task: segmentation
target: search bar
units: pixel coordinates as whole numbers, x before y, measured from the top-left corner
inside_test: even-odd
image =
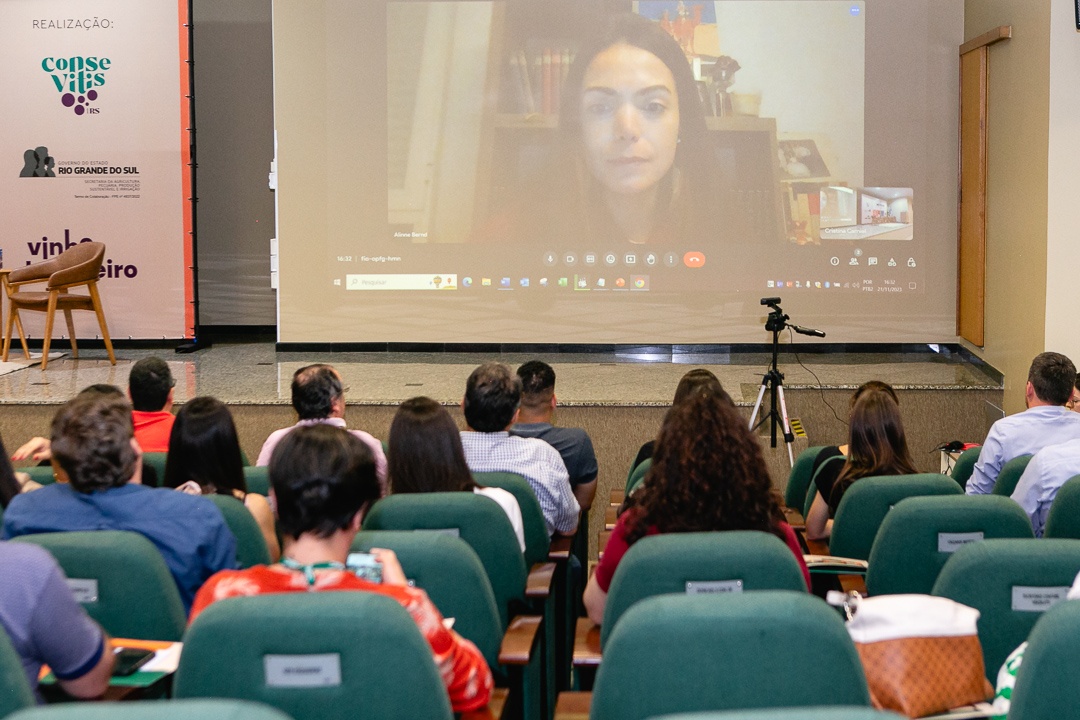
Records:
[[[433,290],[457,290],[457,274],[346,274],[345,279],[346,290],[368,291],[389,290],[405,290],[410,291]]]

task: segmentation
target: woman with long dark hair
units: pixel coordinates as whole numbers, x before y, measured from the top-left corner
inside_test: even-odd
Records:
[[[516,498],[506,490],[481,486],[476,483],[466,462],[459,431],[446,409],[432,398],[420,396],[401,403],[391,425],[388,443],[388,475],[391,493],[444,492],[472,492],[498,502],[510,520],[522,551],[525,547],[522,515]]]
[[[234,421],[228,408],[214,397],[203,396],[192,399],[183,405],[177,413],[170,436],[163,487],[174,488],[190,494],[210,495],[215,494],[231,496],[243,502],[258,524],[274,562],[280,555],[280,548],[276,533],[273,512],[266,498],[247,491],[240,448]]]
[[[585,591],[584,600],[590,618],[599,625],[602,620],[608,589],[618,563],[631,545],[644,536],[663,533],[741,530],[757,530],[771,533],[784,540],[798,560],[809,587],[809,576],[802,558],[802,551],[793,530],[784,520],[779,496],[772,486],[760,446],[726,392],[704,388],[696,391],[669,411],[658,436],[652,465],[639,490],[627,500],[627,508],[620,517],[605,549],[603,557]]]
[[[891,387],[881,382],[881,387],[871,387],[858,394],[851,410],[846,458],[838,473],[820,472],[815,474],[816,494],[806,520],[806,536],[813,540],[825,539],[831,535],[832,518],[844,494],[851,485],[862,477],[913,474],[918,472],[908,450],[905,433],[895,393]]]

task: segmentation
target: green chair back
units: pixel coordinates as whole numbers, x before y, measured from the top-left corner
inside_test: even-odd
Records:
[[[825,707],[781,708],[762,710],[752,710],[721,712],[685,713],[661,716],[651,720],[900,720],[903,716],[887,711],[861,707],[845,706],[827,706]]]
[[[247,492],[259,494],[265,496],[269,496],[270,485],[268,475],[268,467],[264,466],[246,466],[243,468]]]
[[[37,465],[21,468],[18,471],[27,473],[30,477],[30,479],[42,485],[52,484],[56,481],[53,469],[50,463],[46,465]]]
[[[829,543],[830,555],[868,560],[877,531],[889,510],[902,499],[915,496],[936,495],[958,495],[964,493],[954,480],[936,473],[871,477],[859,479],[847,489],[837,509]]]
[[[1072,601],[1062,603],[1047,611],[1036,623],[1030,635],[1012,694],[1008,719],[1013,720],[1055,720],[1074,716],[1080,706],[1080,649],[1080,602]]]
[[[378,719],[452,718],[447,692],[434,662],[431,649],[407,611],[391,598],[364,592],[298,592],[231,598],[213,603],[195,619],[184,638],[184,649],[174,681],[174,698],[233,698],[267,703],[299,720],[323,720],[327,718],[374,718]],[[298,666],[309,670],[299,682],[288,671]],[[311,668],[323,670],[319,675],[310,675]]]
[[[619,620],[630,607],[646,598],[662,594],[737,593],[747,590],[782,590],[807,591],[806,584],[798,563],[788,546],[774,535],[757,531],[728,531],[722,532],[674,533],[643,537],[631,546],[617,567],[609,589],[601,632],[601,646],[605,647]]]
[[[867,592],[871,595],[910,593],[929,594],[944,564],[958,548],[967,543],[997,538],[1034,539],[1031,524],[1023,510],[1011,499],[990,495],[915,497],[903,499],[886,515],[876,536],[869,558],[869,568],[866,575]]]
[[[0,626],[0,719],[18,710],[35,706],[36,701],[33,691],[28,682],[21,660],[4,629]]]
[[[818,475],[824,473],[826,469],[837,465],[837,473],[846,461],[846,457],[841,455],[835,455],[826,459],[822,463],[812,475],[811,480],[806,492],[802,506],[804,518],[808,516],[816,493],[818,492],[817,483],[817,479]],[[823,498],[827,503],[829,498]]]
[[[516,473],[504,472],[480,472],[472,474],[478,485],[500,488],[509,492],[516,498],[522,514],[525,544],[525,559],[527,568],[547,560],[550,547],[550,538],[547,532],[544,516],[535,492],[524,477]]]
[[[676,712],[824,705],[870,706],[865,676],[858,656],[839,614],[820,599],[805,592],[766,590],[748,593],[717,595],[662,595],[641,601],[628,610],[611,633],[595,682],[590,713],[591,720],[639,720]]]
[[[487,499],[468,492],[392,494],[376,502],[366,516],[363,525],[363,530],[435,530],[455,534],[471,546],[485,568],[494,593],[500,616],[500,626],[506,628],[512,614],[511,606],[523,601],[527,573],[524,558],[510,522],[501,507]]]
[[[1080,539],[1080,474],[1065,482],[1059,489],[1052,502],[1045,524],[1043,536],[1047,538],[1069,538]]]
[[[974,470],[974,466],[977,461],[982,449],[980,445],[963,451],[957,459],[949,476],[954,480],[962,487],[966,488],[966,484]]]
[[[987,678],[994,680],[1007,655],[1026,639],[1042,613],[1065,595],[1080,570],[1080,540],[1063,539],[1018,540],[1014,539],[995,539],[967,545],[957,550],[944,566],[933,588],[933,595],[946,597],[979,610],[978,633],[982,645]]]
[[[167,453],[163,452],[151,452],[143,454],[144,475],[146,475],[145,469],[149,467],[153,471],[155,482],[144,482],[143,484],[159,487],[163,486],[167,459]]]
[[[1004,464],[995,482],[992,493],[1001,496],[1010,497],[1014,492],[1019,480],[1031,459],[1032,454],[1027,454],[1016,457]]]
[[[172,700],[165,702],[158,700],[126,701],[121,703],[107,702],[62,703],[25,710],[11,716],[8,720],[143,720],[148,717],[157,720],[203,720],[208,717],[217,720],[292,720],[288,715],[265,704],[245,701],[224,699],[194,699],[190,700]]]
[[[652,465],[652,459],[651,457],[644,460],[633,469],[628,477],[625,489],[625,495],[629,496],[644,479]]]
[[[143,536],[135,532],[101,530],[84,532],[62,532],[26,535],[14,538],[13,542],[27,542],[39,545],[50,552],[61,567],[85,610],[113,637],[170,641],[180,641],[186,622],[186,614],[175,582],[157,548]]]
[[[454,630],[477,646],[495,675],[505,677],[505,672],[498,664],[498,656],[503,633],[493,591],[480,559],[466,541],[450,535],[404,531],[361,531],[354,540],[352,547],[353,552],[369,552],[373,547],[393,550],[401,564],[407,578],[425,591],[444,617],[454,618]]]
[[[813,464],[818,454],[826,446],[813,446],[804,450],[797,456],[789,474],[784,496],[785,505],[790,508],[801,509],[804,505],[813,472]]]
[[[260,527],[243,502],[232,496],[214,494],[207,496],[220,510],[230,530],[236,539],[236,551],[238,563],[242,569],[257,565],[265,565],[271,562],[270,554]]]

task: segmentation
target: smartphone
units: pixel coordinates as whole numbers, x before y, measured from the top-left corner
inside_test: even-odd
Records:
[[[350,570],[358,577],[373,583],[382,583],[382,565],[372,553],[351,553],[347,556],[346,567]]]
[[[154,657],[155,652],[151,650],[127,647],[117,647],[113,649],[116,657],[116,662],[112,674],[114,676],[120,677],[132,675],[152,658]]]

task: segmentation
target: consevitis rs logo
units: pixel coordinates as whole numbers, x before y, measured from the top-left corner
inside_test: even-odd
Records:
[[[71,108],[76,115],[93,114],[99,113],[100,109],[91,105],[99,98],[99,90],[105,83],[105,75],[112,65],[109,58],[93,56],[74,56],[69,58],[59,57],[47,57],[42,60],[41,67],[49,76],[60,95],[60,101],[64,107]]]

